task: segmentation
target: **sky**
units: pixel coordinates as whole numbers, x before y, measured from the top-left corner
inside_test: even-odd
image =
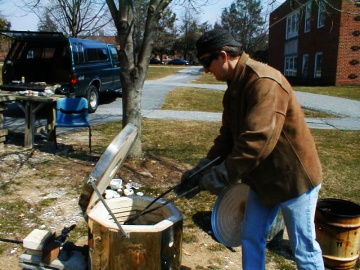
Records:
[[[1,0],[0,5],[1,15],[3,15],[7,20],[11,22],[11,30],[26,31],[37,31],[38,18],[33,14],[27,14],[23,11],[19,5],[21,1],[9,0]],[[221,14],[225,7],[229,7],[234,0],[209,0],[210,4],[207,6],[202,8],[203,10],[200,14],[199,21],[202,22],[208,21],[211,24],[215,23],[215,22],[220,20]],[[174,12],[178,14],[178,18],[181,12],[179,9],[175,9]],[[279,0],[275,1],[277,5],[285,1],[286,0]],[[266,2],[270,0],[268,0],[262,0]],[[273,0],[270,2],[274,2]]]

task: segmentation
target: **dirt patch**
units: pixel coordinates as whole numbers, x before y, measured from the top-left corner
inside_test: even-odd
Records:
[[[77,134],[63,136],[60,148],[54,155],[54,148],[45,141],[37,142],[35,149],[31,150],[22,148],[16,141],[10,141],[5,146],[5,151],[0,154],[0,204],[0,211],[12,217],[13,223],[0,227],[0,237],[21,240],[35,228],[46,229],[59,234],[64,227],[76,224],[78,229],[68,238],[77,245],[82,246],[87,245],[87,227],[78,203],[82,188],[95,166],[102,153],[95,152],[90,155],[85,146],[81,146],[86,139],[86,135]],[[216,241],[211,230],[211,211],[204,209],[198,209],[197,213],[191,217],[184,213],[184,220],[182,254],[182,269],[241,269],[241,248],[227,248]],[[155,197],[157,188],[164,190],[178,183],[183,171],[191,167],[187,164],[182,164],[175,160],[162,157],[148,156],[141,159],[133,160],[127,160],[119,171],[117,176],[127,182],[132,181],[142,185],[142,191],[147,195]],[[19,264],[19,259],[24,251],[21,244],[0,242],[0,270],[13,270],[22,269]],[[276,246],[276,253],[283,253],[281,256],[290,269],[295,269],[286,241]],[[6,205],[14,205],[22,203],[27,207],[18,211],[14,209],[4,211]],[[279,269],[278,262],[271,257],[267,264],[267,269]],[[191,206],[191,201],[184,199],[183,203]],[[5,224],[7,217],[0,221]],[[182,211],[181,206],[177,206]]]

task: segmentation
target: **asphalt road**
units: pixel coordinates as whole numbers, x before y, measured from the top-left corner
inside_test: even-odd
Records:
[[[149,80],[145,82],[142,97],[142,114],[144,118],[161,119],[188,120],[221,121],[221,113],[198,112],[184,111],[168,111],[160,109],[168,92],[177,87],[188,86],[206,89],[220,90],[225,91],[226,85],[211,84],[213,85],[193,84],[188,84],[197,78],[201,75],[201,67],[197,66],[191,66],[173,75],[157,80]],[[335,118],[308,118],[307,121],[311,128],[349,130],[360,130],[360,102],[358,101],[321,95],[297,92],[298,99],[304,108],[329,113],[338,116]],[[122,98],[114,95],[107,95],[101,99],[101,103],[96,112],[90,115],[90,122],[93,125],[122,120]],[[6,113],[5,117],[4,128],[8,129],[12,132],[23,132],[24,120],[20,111],[14,103]],[[43,120],[37,120],[39,125],[44,123]],[[58,132],[69,132],[66,128]]]

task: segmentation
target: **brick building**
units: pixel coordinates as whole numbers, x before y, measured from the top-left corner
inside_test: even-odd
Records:
[[[274,67],[283,72],[292,83],[314,85],[360,85],[360,1],[354,0],[288,0],[270,14],[269,27],[269,65]]]

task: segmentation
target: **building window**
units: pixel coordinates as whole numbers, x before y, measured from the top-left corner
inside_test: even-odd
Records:
[[[323,57],[323,53],[321,52],[317,52],[315,55],[315,65],[314,74],[314,78],[321,78],[322,68]]]
[[[297,57],[286,57],[285,60],[285,73],[284,71],[285,76],[295,77],[297,74]]]
[[[296,11],[287,17],[287,19],[286,24],[287,22],[286,29],[286,39],[288,39],[299,36],[298,35],[299,29],[299,11]]]
[[[326,10],[326,5],[325,1],[322,0],[318,2],[318,28],[324,27],[325,26]]]
[[[311,26],[311,2],[310,2],[305,5],[305,22],[304,31],[305,33],[310,32]]]
[[[307,78],[309,74],[309,56],[308,54],[304,54],[303,56],[302,67],[302,76],[303,78]]]

